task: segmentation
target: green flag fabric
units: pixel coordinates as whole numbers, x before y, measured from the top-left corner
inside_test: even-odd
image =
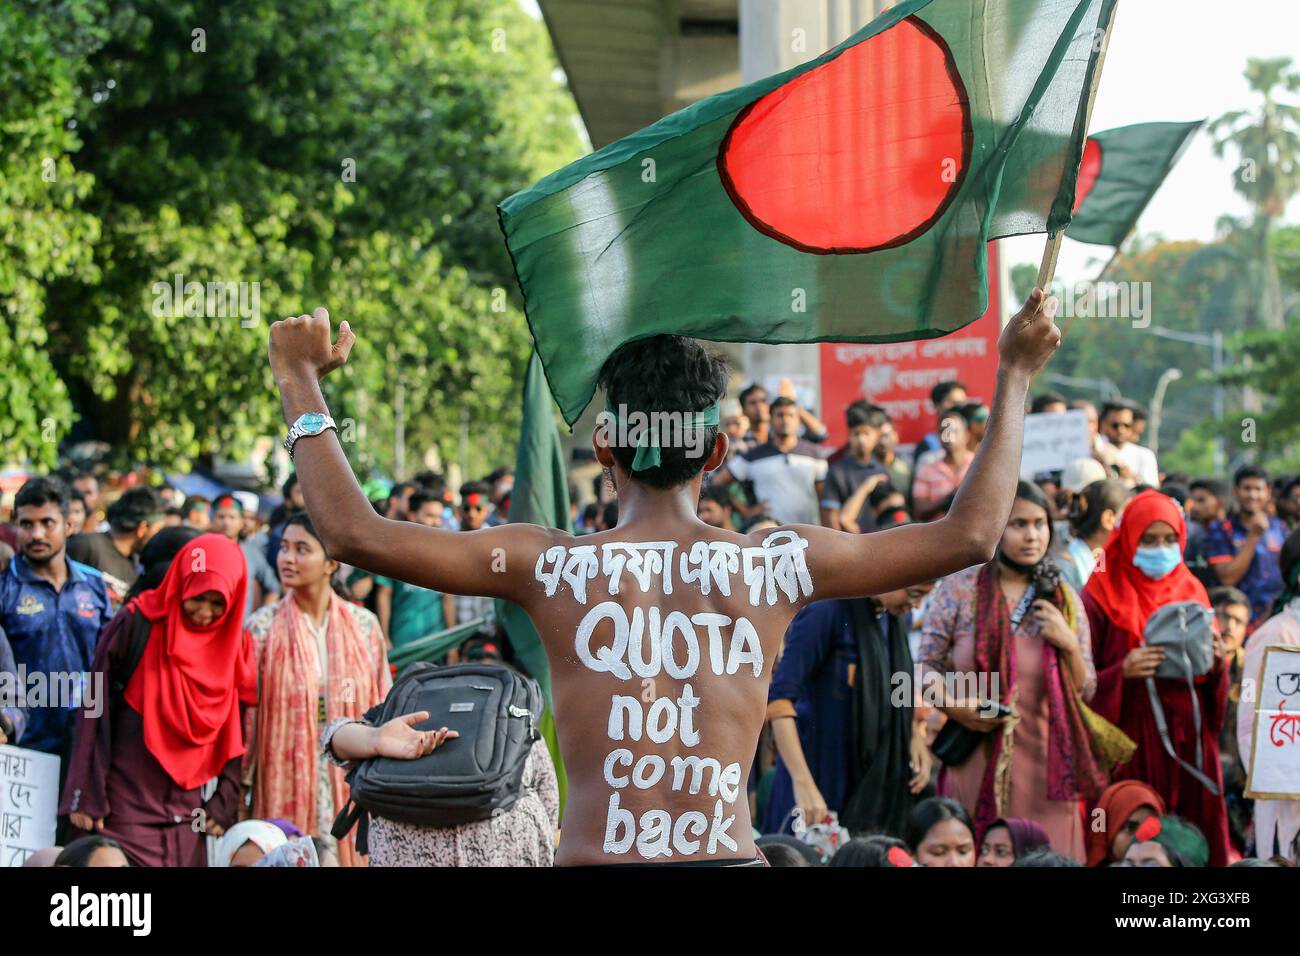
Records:
[[[498,211],[546,378],[566,421],[572,426],[594,394],[600,366],[621,343],[666,332],[715,341],[792,342],[886,342],[938,337],[967,325],[987,307],[987,242],[993,238],[1064,229],[1074,208],[1075,182],[1086,137],[1088,93],[1117,0],[904,0],[824,55],[787,71],[701,101],[565,167],[504,201]]]
[[[510,498],[509,521],[528,523],[571,531],[567,473],[553,413],[553,404],[546,388],[538,356],[534,351],[527,370],[523,392],[523,412],[515,468],[514,483]],[[551,700],[548,663],[540,639],[527,614],[514,603],[498,600],[496,606],[498,617],[503,621],[516,658],[540,682],[549,708]]]
[[[554,416],[552,399],[547,390],[540,360],[534,351],[525,377],[521,429],[515,466],[515,479],[510,498],[509,521],[530,523],[571,531],[567,473]],[[498,619],[502,622],[517,662],[539,681],[546,701],[541,730],[555,765],[560,789],[560,806],[564,805],[567,782],[555,732],[548,661],[538,633],[524,610],[512,602],[497,600],[495,604]]]
[[[484,625],[486,619],[480,618],[440,630],[394,648],[388,652],[388,662],[400,671],[408,665],[418,662],[433,662],[442,657],[471,637]]]
[[[1087,139],[1078,182],[1075,213],[1066,233],[1069,238],[1088,243],[1115,246],[1122,245],[1151,199],[1204,121],[1143,123],[1100,132]]]

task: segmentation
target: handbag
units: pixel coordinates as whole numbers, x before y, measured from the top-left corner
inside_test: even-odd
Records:
[[[1211,609],[1195,601],[1184,601],[1165,605],[1152,614],[1144,628],[1143,639],[1147,647],[1163,647],[1167,654],[1154,675],[1160,678],[1172,678],[1190,681],[1207,673],[1213,667],[1213,613]]]
[[[1213,639],[1213,611],[1198,602],[1188,601],[1173,603],[1160,608],[1149,619],[1142,636],[1147,646],[1164,648],[1165,656],[1154,676],[1145,679],[1152,711],[1163,747],[1170,756],[1213,795],[1218,796],[1221,788],[1204,772],[1201,711],[1194,681],[1208,672],[1214,664]],[[1185,681],[1191,694],[1196,746],[1196,762],[1194,766],[1176,753],[1169,737],[1166,717],[1155,684],[1155,677]]]
[[[953,767],[962,765],[971,757],[977,747],[991,735],[992,731],[982,732],[971,730],[950,717],[937,734],[931,748],[932,755],[946,766]]]
[[[934,757],[946,766],[960,766],[970,758],[980,744],[989,738],[995,731],[976,731],[968,728],[950,717],[938,733],[931,747],[931,752]],[[1016,628],[1027,612],[1033,600],[1038,596],[1035,587],[1031,586],[1026,591],[1017,606],[1010,614],[1011,629]]]

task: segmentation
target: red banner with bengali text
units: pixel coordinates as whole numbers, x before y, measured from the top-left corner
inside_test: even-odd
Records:
[[[847,441],[845,410],[850,403],[864,398],[886,409],[898,430],[900,444],[913,444],[935,429],[934,409],[929,398],[931,389],[941,381],[956,380],[966,384],[970,399],[990,403],[995,386],[997,363],[997,342],[1001,327],[1002,304],[998,243],[989,243],[989,305],[984,315],[968,326],[941,338],[879,345],[823,343],[820,348],[821,416],[828,429],[827,447],[839,447]]]

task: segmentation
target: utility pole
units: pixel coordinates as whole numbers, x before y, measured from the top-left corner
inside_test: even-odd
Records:
[[[1163,412],[1163,406],[1168,386],[1173,381],[1182,378],[1182,371],[1177,368],[1169,368],[1161,374],[1154,392],[1151,404],[1151,429],[1149,446],[1153,454],[1158,455],[1159,445],[1159,433]]]
[[[1174,330],[1151,324],[1147,330],[1159,337],[1212,349],[1211,369],[1216,378],[1213,402],[1214,415],[1220,422],[1226,414],[1226,394],[1220,378],[1225,366],[1225,354],[1222,331],[1217,330],[1209,334]],[[1226,470],[1226,449],[1222,435],[1215,438],[1214,458],[1216,474],[1223,474]]]

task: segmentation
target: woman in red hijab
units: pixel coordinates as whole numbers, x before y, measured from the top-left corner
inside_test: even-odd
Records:
[[[1223,649],[1216,645],[1214,667],[1194,684],[1201,718],[1201,742],[1203,772],[1218,784],[1219,794],[1212,793],[1166,752],[1158,731],[1145,680],[1155,674],[1165,652],[1144,646],[1143,633],[1150,616],[1168,604],[1191,601],[1209,607],[1207,592],[1182,561],[1187,535],[1182,511],[1174,501],[1158,491],[1147,491],[1131,499],[1106,545],[1103,559],[1083,590],[1083,602],[1091,627],[1097,686],[1091,709],[1121,728],[1139,746],[1131,760],[1115,769],[1114,778],[1144,780],[1162,797],[1169,811],[1198,825],[1210,846],[1210,866],[1226,866],[1228,851],[1227,817],[1222,788],[1219,736],[1226,709],[1228,687]],[[1195,766],[1197,754],[1193,697],[1186,682],[1158,677],[1155,682],[1174,752]]]
[[[94,686],[87,691],[60,811],[78,828],[116,838],[134,866],[206,866],[205,833],[216,837],[235,821],[238,804],[240,759],[245,752],[241,713],[256,701],[256,671],[253,645],[242,624],[247,584],[246,563],[237,545],[223,535],[203,534],[185,543],[171,562],[160,586],[129,601],[100,634],[93,671]]]

